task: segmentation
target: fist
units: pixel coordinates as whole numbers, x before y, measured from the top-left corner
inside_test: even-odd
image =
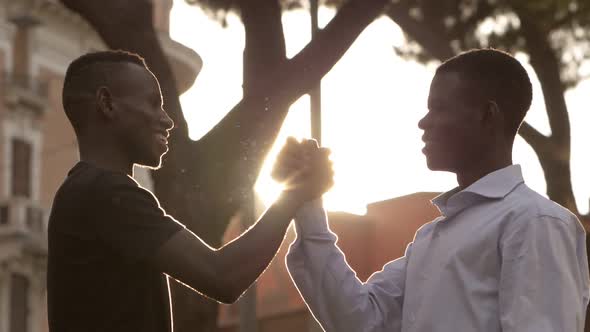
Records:
[[[304,140],[300,142],[290,137],[278,156],[272,172],[272,176],[276,181],[280,182],[285,186],[285,190],[296,194],[304,201],[312,200],[319,197],[333,186],[333,174],[332,163],[329,158],[330,150],[325,148],[320,148],[315,140]]]
[[[307,161],[311,153],[319,148],[315,140],[305,140],[299,143],[294,137],[289,137],[286,142],[286,143],[277,156],[277,160],[273,168],[271,175],[274,180],[281,183],[285,183],[289,181],[290,178],[299,174],[307,166]]]

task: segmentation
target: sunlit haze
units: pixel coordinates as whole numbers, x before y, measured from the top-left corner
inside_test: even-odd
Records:
[[[403,33],[390,19],[382,17],[370,25],[322,82],[322,97],[323,145],[332,149],[335,173],[335,187],[324,196],[327,209],[363,214],[367,204],[420,191],[446,191],[456,186],[455,177],[451,173],[432,172],[427,169],[422,150],[421,132],[417,127],[418,120],[425,114],[428,89],[435,67],[402,60],[394,53],[394,46],[403,43]],[[242,55],[244,44],[243,28],[238,16],[229,15],[226,28],[211,19],[199,7],[187,5],[184,0],[175,0],[171,16],[171,34],[174,39],[194,49],[203,58],[203,68],[192,88],[180,98],[192,139],[199,139],[219,121],[242,97]],[[587,146],[590,141],[590,131],[584,129],[590,125],[588,105],[590,100],[590,82],[586,81],[566,95],[572,124],[572,169],[574,189],[581,212],[587,211],[590,194],[590,154]],[[301,138],[310,136],[309,113],[309,100],[306,95],[293,105],[276,143],[268,157],[256,187],[258,193],[265,203],[271,203],[282,188],[270,178],[269,172],[278,151],[289,135]],[[309,14],[302,9],[284,14],[283,21],[289,58],[293,56],[310,40]],[[515,145],[514,162],[522,165],[525,180],[529,186],[541,193],[545,193],[545,184],[539,163],[532,149],[519,136]],[[550,134],[543,103],[540,87],[535,78],[533,106],[526,119],[544,134]],[[334,14],[334,10],[322,9],[320,13],[320,24],[326,24]],[[526,63],[526,57],[518,55],[518,59]]]

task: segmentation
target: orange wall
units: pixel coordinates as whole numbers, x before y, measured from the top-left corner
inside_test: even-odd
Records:
[[[434,219],[439,215],[439,211],[429,202],[433,198],[438,194],[434,193],[417,193],[414,194],[368,205],[367,212],[367,216],[376,221],[376,237],[374,253],[375,253],[375,266],[380,270],[383,265],[392,260],[404,255],[407,245],[413,240],[415,232],[424,224]]]

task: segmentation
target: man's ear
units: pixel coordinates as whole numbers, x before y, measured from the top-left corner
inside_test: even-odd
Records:
[[[504,115],[500,110],[498,104],[492,100],[488,100],[485,107],[483,116],[484,126],[496,126],[505,124],[503,119]]]
[[[115,116],[115,112],[113,104],[112,95],[107,86],[102,86],[97,89],[96,96],[97,110],[100,114],[108,119],[113,119]]]

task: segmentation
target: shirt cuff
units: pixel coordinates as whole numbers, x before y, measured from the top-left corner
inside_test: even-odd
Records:
[[[297,211],[295,218],[295,225],[298,236],[303,237],[315,234],[329,234],[330,232],[328,226],[327,216],[321,199],[317,199],[306,203]]]

